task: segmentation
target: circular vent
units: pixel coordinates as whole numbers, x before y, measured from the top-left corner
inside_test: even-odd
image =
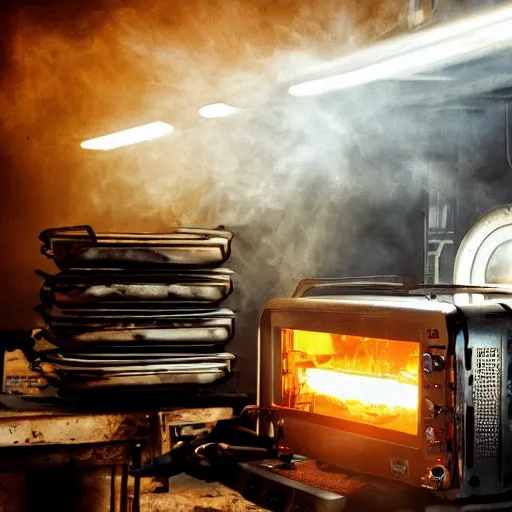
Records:
[[[454,283],[464,285],[507,284],[512,284],[512,205],[507,205],[492,210],[480,218],[470,229],[462,241],[456,256],[454,274]]]

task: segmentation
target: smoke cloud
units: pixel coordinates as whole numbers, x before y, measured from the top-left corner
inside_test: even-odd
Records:
[[[298,280],[304,277],[379,272],[406,272],[419,248],[410,246],[414,199],[419,196],[424,168],[422,147],[414,136],[418,120],[413,114],[387,119],[383,97],[372,103],[355,96],[337,105],[321,100],[295,100],[276,97],[275,80],[279,74],[340,53],[396,29],[403,17],[403,3],[397,0],[373,0],[365,2],[316,2],[312,0],[248,1],[127,2],[100,0],[52,9],[52,2],[10,11],[0,105],[2,144],[2,218],[3,241],[1,328],[30,328],[37,320],[31,309],[37,302],[38,278],[31,273],[37,268],[53,269],[39,253],[38,232],[49,226],[90,223],[96,230],[163,231],[180,225],[213,227],[222,224],[236,233],[230,265],[237,271],[237,290],[230,302],[239,312],[237,345],[243,362],[254,361],[258,311],[269,297],[291,293]],[[84,139],[157,120],[169,121],[177,128],[171,137],[107,153],[86,152],[78,146]],[[223,120],[201,120],[196,113],[201,105],[233,98],[248,108],[243,114]],[[254,373],[248,371],[241,388],[253,386]],[[368,123],[362,128],[355,119],[364,109]]]

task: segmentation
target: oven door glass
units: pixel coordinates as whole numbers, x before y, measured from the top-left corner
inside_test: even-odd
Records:
[[[419,373],[419,344],[415,342],[391,340],[293,329],[282,329],[282,406],[408,434],[418,435],[419,397],[418,377]]]

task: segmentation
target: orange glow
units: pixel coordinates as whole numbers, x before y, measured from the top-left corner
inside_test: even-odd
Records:
[[[419,347],[418,343],[317,332],[282,329],[283,351],[283,405],[302,410],[415,435],[418,429],[418,393]]]
[[[415,410],[417,403],[418,389],[416,385],[406,384],[398,380],[358,375],[337,371],[308,368],[306,372],[305,383],[311,392],[331,396],[341,401],[357,401],[361,403],[369,403],[377,405],[384,405],[390,407],[402,407]]]

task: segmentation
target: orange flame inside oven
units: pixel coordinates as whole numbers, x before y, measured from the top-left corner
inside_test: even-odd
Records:
[[[283,362],[283,406],[415,435],[418,429],[418,405],[419,343],[289,329],[282,329]]]

